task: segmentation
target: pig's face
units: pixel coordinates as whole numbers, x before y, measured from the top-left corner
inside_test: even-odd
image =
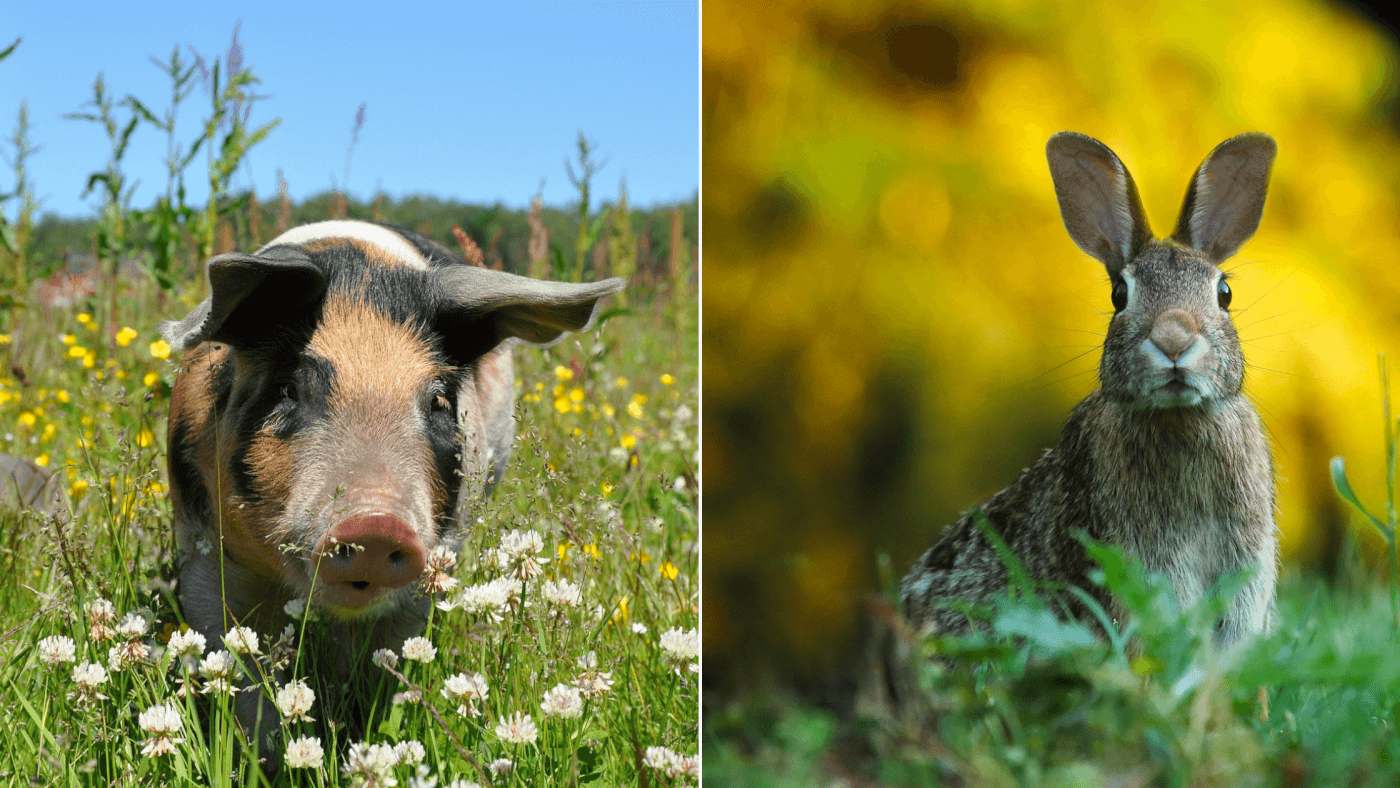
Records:
[[[172,481],[185,501],[195,497],[186,488],[203,488],[210,518],[204,534],[239,565],[345,618],[383,614],[406,603],[431,551],[440,545],[456,551],[451,531],[460,502],[498,474],[509,442],[509,409],[513,386],[507,341],[513,337],[544,343],[590,322],[598,298],[621,287],[620,280],[584,285],[539,282],[419,255],[351,235],[269,245],[256,255],[227,255],[210,261],[211,298],[183,322],[166,326],[173,346],[199,349],[176,389],[171,415]],[[374,240],[378,228],[358,232]]]

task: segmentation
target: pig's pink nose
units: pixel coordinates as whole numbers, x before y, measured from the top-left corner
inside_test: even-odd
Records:
[[[323,536],[316,549],[318,582],[330,593],[333,601],[344,606],[357,607],[369,603],[386,591],[405,586],[421,578],[424,567],[424,546],[421,538],[399,518],[390,515],[374,514],[354,516],[338,524]]]

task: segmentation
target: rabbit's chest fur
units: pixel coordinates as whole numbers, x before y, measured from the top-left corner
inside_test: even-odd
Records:
[[[1224,623],[1226,629],[1258,631],[1267,616],[1276,571],[1271,461],[1256,413],[1240,396],[1209,412],[1199,409],[1141,410],[1113,401],[1096,391],[1074,408],[1057,446],[1047,451],[1014,482],[979,507],[989,526],[1009,545],[1029,576],[1039,581],[1077,586],[1095,595],[1107,609],[1117,610],[1112,600],[1086,578],[1091,565],[1074,531],[1082,529],[1090,538],[1117,546],[1173,581],[1183,606],[1194,602],[1223,574],[1260,563],[1267,580],[1268,598],[1252,602],[1240,615],[1244,621]],[[903,581],[902,593],[907,614],[946,632],[966,630],[966,617],[944,608],[949,599],[986,603],[1004,594],[1008,578],[1001,562],[970,512],[946,530]],[[1067,597],[1070,609],[1080,615],[1088,613]]]

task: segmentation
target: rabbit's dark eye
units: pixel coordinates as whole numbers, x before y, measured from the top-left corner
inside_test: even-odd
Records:
[[[1128,299],[1128,289],[1125,281],[1121,280],[1114,282],[1111,293],[1112,303],[1116,312],[1122,312],[1126,307]]]
[[[1228,310],[1230,304],[1232,299],[1232,292],[1226,281],[1222,279],[1218,284],[1217,289],[1218,303],[1221,309]]]

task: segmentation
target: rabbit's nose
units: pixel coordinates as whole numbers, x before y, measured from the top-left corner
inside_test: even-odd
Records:
[[[1175,362],[1191,347],[1200,330],[1200,325],[1195,316],[1183,310],[1175,309],[1166,311],[1157,317],[1149,336],[1152,343],[1169,359]]]

